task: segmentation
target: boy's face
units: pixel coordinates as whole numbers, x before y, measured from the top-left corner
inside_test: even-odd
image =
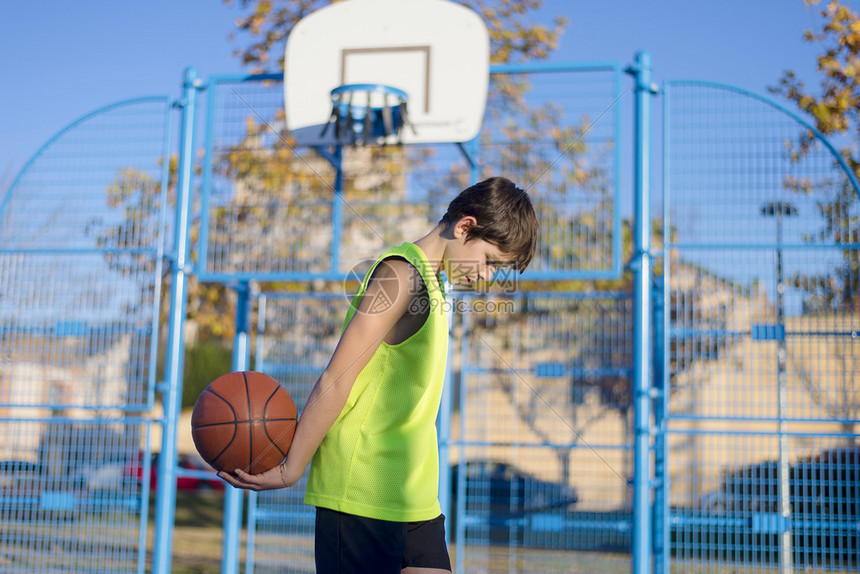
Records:
[[[454,285],[469,285],[479,281],[490,281],[496,269],[512,259],[509,255],[504,254],[498,247],[480,238],[466,240],[468,229],[475,223],[474,218],[464,217],[455,226],[453,233],[454,240],[446,251],[444,267],[449,282]]]

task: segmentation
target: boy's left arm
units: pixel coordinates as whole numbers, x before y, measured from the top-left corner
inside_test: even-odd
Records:
[[[324,437],[344,407],[356,378],[368,363],[386,335],[409,309],[412,299],[412,291],[409,287],[414,269],[404,261],[387,261],[379,265],[370,282],[358,309],[344,331],[328,365],[313,387],[297,425],[293,442],[283,463],[261,474],[251,475],[239,469],[231,473],[222,470],[218,475],[233,486],[254,490],[264,490],[291,486],[298,481]],[[392,304],[384,310],[372,308],[374,301],[380,301],[384,297]]]

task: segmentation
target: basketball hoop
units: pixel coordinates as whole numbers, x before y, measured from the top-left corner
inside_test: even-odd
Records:
[[[490,37],[485,23],[479,14],[460,3],[447,0],[350,0],[342,2],[306,3],[327,5],[306,15],[293,28],[287,39],[284,54],[284,99],[285,127],[299,146],[325,146],[364,142],[373,146],[381,138],[385,143],[419,144],[460,143],[472,141],[480,134],[484,119],[488,91],[490,63]],[[399,111],[408,129],[396,130],[394,118]],[[392,128],[386,132],[383,115],[392,113]],[[370,129],[363,127],[369,114]],[[408,97],[409,116],[404,115]],[[334,133],[339,126],[338,138]]]
[[[408,95],[403,90],[379,84],[346,84],[331,90],[332,109],[330,118],[319,135],[321,139],[334,124],[334,137],[339,144],[362,145],[370,143],[385,145],[394,141],[398,144],[402,143],[401,135],[403,126],[409,124],[407,113]]]

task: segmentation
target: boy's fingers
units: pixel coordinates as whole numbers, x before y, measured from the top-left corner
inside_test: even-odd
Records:
[[[224,480],[233,486],[239,488],[250,488],[256,486],[247,480],[250,475],[245,474],[245,477],[237,476],[241,470],[237,470],[235,475],[221,470],[217,475]]]
[[[237,481],[236,477],[225,471],[221,471],[217,473],[218,477],[232,485],[236,485]]]
[[[234,474],[239,477],[242,481],[247,482],[254,482],[255,476],[251,475],[240,469],[235,469]]]
[[[238,488],[247,489],[258,491],[273,487],[271,484],[266,486],[266,479],[263,474],[255,475],[250,474],[240,469],[236,469],[231,473],[223,470],[218,472],[217,476],[227,482],[231,485]]]

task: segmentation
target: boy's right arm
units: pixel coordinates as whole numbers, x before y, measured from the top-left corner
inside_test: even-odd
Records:
[[[258,475],[250,475],[238,469],[233,473],[222,471],[217,474],[233,486],[255,490],[279,488],[295,484],[300,478],[329,429],[341,412],[358,375],[368,363],[386,335],[409,309],[412,293],[409,286],[413,280],[414,268],[403,260],[384,261],[377,267],[357,311],[344,331],[328,365],[317,381],[308,398],[298,423],[292,444],[283,464]],[[386,309],[371,309],[374,302],[386,299],[392,303]]]

